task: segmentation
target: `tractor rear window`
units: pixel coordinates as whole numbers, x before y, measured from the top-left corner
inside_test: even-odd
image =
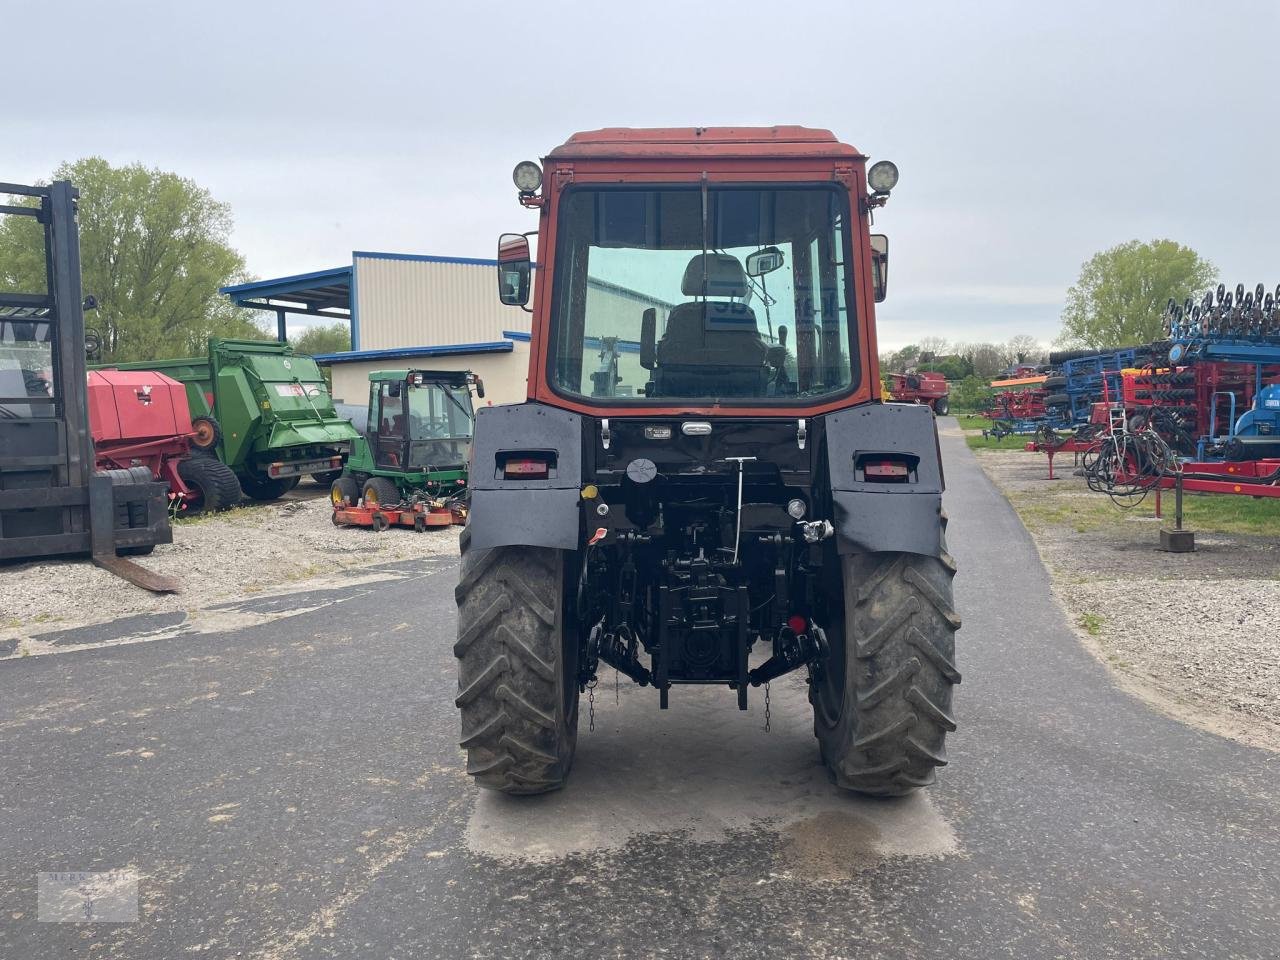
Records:
[[[856,382],[854,352],[847,200],[843,192],[826,188],[749,189],[577,189],[567,194],[560,206],[552,328],[551,376],[556,389],[566,393],[611,401],[802,402],[850,391]]]

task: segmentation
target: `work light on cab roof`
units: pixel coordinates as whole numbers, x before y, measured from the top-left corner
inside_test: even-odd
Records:
[[[530,195],[536,192],[542,184],[542,171],[537,163],[530,161],[522,161],[515,166],[513,173],[513,179],[514,183],[521,194]]]
[[[870,167],[867,177],[870,188],[876,194],[888,195],[895,187],[899,178],[898,168],[890,161],[885,160],[876,162]]]

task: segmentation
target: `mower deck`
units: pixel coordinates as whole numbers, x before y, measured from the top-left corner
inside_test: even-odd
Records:
[[[429,528],[463,525],[466,521],[466,507],[460,504],[449,505],[441,503],[428,504],[424,503],[367,506],[363,505],[352,505],[344,501],[333,508],[332,521],[335,526],[353,526],[370,527],[379,532],[393,526],[407,527],[421,533]]]

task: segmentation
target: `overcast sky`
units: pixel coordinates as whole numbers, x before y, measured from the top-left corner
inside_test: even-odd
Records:
[[[1093,252],[1130,239],[1172,238],[1214,261],[1229,284],[1280,283],[1280,79],[1275,70],[1280,4],[1271,0],[1214,3],[829,3],[787,2],[438,3],[278,2],[155,3],[0,0],[7,35],[23,44],[5,54],[4,134],[0,139],[0,182],[45,178],[59,162],[97,153],[114,163],[139,161],[190,177],[233,207],[236,245],[257,277],[273,277],[348,264],[352,249],[491,257],[499,231],[533,229],[533,215],[517,206],[509,172],[519,159],[540,157],[574,131],[605,126],[672,126],[791,123],[828,128],[869,155],[897,162],[902,180],[876,226],[891,236],[890,295],[879,311],[881,346],[893,348],[930,334],[968,342],[1028,333],[1048,341],[1056,335],[1064,291]]]

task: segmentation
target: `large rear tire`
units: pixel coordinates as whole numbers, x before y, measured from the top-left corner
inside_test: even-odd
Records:
[[[180,461],[177,468],[180,478],[192,490],[193,496],[188,500],[186,513],[191,516],[225,510],[238,505],[244,495],[233,471],[219,460],[206,456],[197,456]]]
[[[461,745],[467,752],[467,771],[480,786],[510,794],[538,794],[562,788],[571,768],[576,744],[578,705],[576,634],[566,618],[564,551],[521,546],[471,550],[469,529],[462,531],[462,569],[455,595],[458,608],[458,639],[453,650],[459,661],[459,692],[455,703],[461,710]]]
[[[949,398],[944,396],[937,399],[934,404],[934,411],[939,416],[944,416],[949,414]]]
[[[878,553],[843,557],[844,619],[837,636],[829,636],[830,656],[811,687],[816,732],[824,761],[840,787],[875,796],[902,796],[935,781],[935,768],[946,764],[945,735],[957,728],[951,714],[952,688],[961,681],[954,658],[954,633],[961,626],[952,601],[953,560],[944,552],[942,559],[906,553]]]

